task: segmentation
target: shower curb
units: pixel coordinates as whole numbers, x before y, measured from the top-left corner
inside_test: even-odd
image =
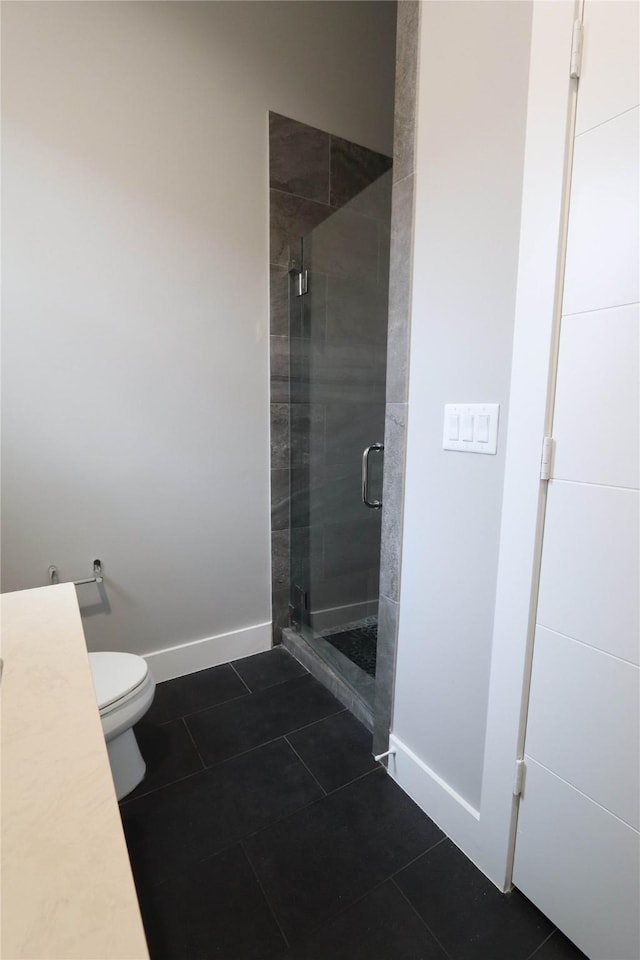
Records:
[[[299,634],[289,627],[282,630],[282,645],[310,672],[312,676],[325,686],[369,731],[373,732],[373,711],[324,661]]]

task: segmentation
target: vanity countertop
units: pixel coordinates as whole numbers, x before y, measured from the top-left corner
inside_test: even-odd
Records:
[[[93,686],[74,585],[60,584],[0,596],[0,617],[3,669],[0,691],[2,711],[2,957],[6,960],[147,960],[148,954]]]

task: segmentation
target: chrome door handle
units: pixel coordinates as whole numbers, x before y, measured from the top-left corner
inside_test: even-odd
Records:
[[[366,506],[373,509],[380,509],[382,506],[382,502],[378,500],[370,501],[368,496],[369,488],[369,479],[368,475],[369,469],[369,457],[372,452],[382,452],[384,449],[384,445],[379,443],[375,443],[364,449],[362,460],[362,503]]]

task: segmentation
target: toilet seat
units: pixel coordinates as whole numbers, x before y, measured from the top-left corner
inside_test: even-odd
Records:
[[[118,652],[89,653],[89,659],[100,717],[107,743],[132,726],[145,714],[152,702],[155,691],[155,682],[144,659],[136,655]]]
[[[89,654],[95,692],[98,705],[101,714],[109,708],[135,692],[144,682],[148,674],[148,669],[145,659],[135,655],[121,652],[98,652]]]

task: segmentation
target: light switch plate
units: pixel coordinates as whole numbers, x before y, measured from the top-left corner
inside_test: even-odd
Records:
[[[495,455],[497,451],[497,443],[499,412],[499,404],[483,403],[485,404],[446,404],[444,412],[443,449],[461,452],[476,453]],[[456,432],[450,428],[454,422],[460,424],[460,430],[456,439],[451,436]]]

